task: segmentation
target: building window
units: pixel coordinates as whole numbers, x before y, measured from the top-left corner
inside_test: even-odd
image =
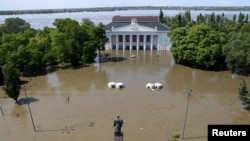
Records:
[[[119,35],[119,42],[123,42],[123,35]]]
[[[139,42],[143,42],[143,40],[144,36],[142,35],[140,35],[139,38]]]
[[[133,41],[134,42],[136,42],[137,38],[137,35],[132,35]]]
[[[146,37],[146,42],[150,42],[151,37],[152,36],[148,35]]]
[[[126,40],[125,38],[126,42],[130,42],[130,36],[128,35],[125,36]]]

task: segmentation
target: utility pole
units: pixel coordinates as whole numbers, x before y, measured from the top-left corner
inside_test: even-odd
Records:
[[[182,135],[182,139],[184,139],[184,135],[186,124],[187,117],[189,105],[190,96],[192,92],[192,91],[191,89],[188,95],[188,102],[187,103],[185,116],[184,123],[183,131]]]
[[[28,106],[29,111],[32,122],[33,127],[34,131],[35,133],[36,131],[35,126],[32,114],[31,109],[30,107],[28,98],[26,93],[26,89],[25,85],[22,89],[24,90],[27,104]]]

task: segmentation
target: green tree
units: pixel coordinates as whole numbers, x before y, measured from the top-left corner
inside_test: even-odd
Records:
[[[16,104],[18,102],[18,98],[20,93],[20,84],[19,71],[15,64],[13,62],[9,62],[3,66],[4,85],[3,89],[8,97],[9,97],[15,100]]]
[[[25,47],[19,48],[19,52],[21,52],[26,53],[22,56],[25,56],[24,60],[26,60],[24,66],[24,71],[26,75],[31,76],[35,74],[40,73],[42,69],[45,65],[46,63],[43,58],[44,58],[44,54],[46,53],[46,46],[50,44],[46,43],[46,39],[45,39],[41,37],[33,37],[35,38],[30,38],[30,40],[29,44]]]
[[[246,83],[244,80],[240,83],[240,87],[238,89],[239,94],[239,98],[243,101],[244,104],[246,104],[246,107],[249,108],[250,108],[250,94],[247,87]]]
[[[95,26],[94,22],[92,21],[88,18],[83,18],[82,20],[82,24],[89,26],[93,26],[91,27]]]
[[[55,62],[57,58],[57,55],[53,52],[52,45],[52,41],[51,36],[55,30],[54,28],[44,27],[44,28],[42,31],[38,31],[38,35],[40,36],[36,37],[35,38],[33,43],[34,43],[34,46],[33,46],[33,45],[30,45],[31,48],[37,48],[35,47],[33,47],[35,46],[39,46],[38,47],[38,50],[43,53],[43,55],[42,62],[46,63],[51,64]],[[32,40],[31,39],[31,44],[32,44]]]
[[[94,62],[94,60],[96,56],[96,43],[93,41],[87,41],[89,42],[85,42],[84,45],[82,59],[85,63],[90,63]]]
[[[240,30],[241,33],[250,33],[250,23],[244,23]]]
[[[52,52],[57,56],[57,60],[58,59],[62,62],[69,62],[70,56],[72,52],[72,46],[71,48],[72,40],[72,39],[67,37],[64,33],[58,32],[60,31],[54,30],[56,31],[51,32],[52,48]]]
[[[28,23],[24,20],[18,17],[14,18],[6,18],[4,24],[2,26],[2,32],[5,33],[16,33],[25,31],[26,29],[30,29],[30,24]]]
[[[188,32],[187,28],[183,27],[179,27],[181,28],[177,28],[173,30],[171,30],[171,31],[169,35],[170,35],[171,42],[172,44],[170,50],[171,48],[171,52],[176,63],[184,64],[186,63],[185,60],[187,60],[182,58],[185,58],[184,53],[183,55],[184,50],[182,49],[185,49],[187,45],[186,42],[186,37]]]
[[[236,20],[237,16],[235,15],[233,15],[233,21],[236,22]]]
[[[164,16],[164,14],[161,8],[160,11],[159,16],[159,20],[161,23],[165,23]]]
[[[53,31],[53,33],[51,37],[52,41],[52,48],[54,48],[55,53],[60,57],[58,58],[63,59],[63,61],[70,61],[72,65],[77,65],[79,60],[80,62],[83,51],[83,45],[85,41],[88,41],[89,37],[88,29],[82,28],[78,22],[74,20],[67,18],[65,19],[56,19],[54,23],[54,24],[56,27],[56,31]],[[91,21],[86,22],[89,24]]]
[[[231,71],[239,74],[246,75],[250,73],[250,50],[249,46],[250,42],[250,33],[235,33],[231,35],[227,43],[223,46],[223,51],[222,49],[223,54],[225,57],[225,61],[228,67]]]
[[[9,34],[4,34],[1,41],[0,48],[0,65],[4,65],[8,59],[10,54],[14,52],[18,52],[18,49],[21,47],[26,47],[29,42],[29,40],[30,38],[35,36],[35,32],[32,30],[28,29],[22,32]],[[18,65],[21,66],[21,65],[22,64]]]
[[[93,41],[95,41],[96,46],[97,50],[99,50],[100,51],[105,49],[105,45],[108,41],[108,38],[106,37],[106,33],[104,29],[104,25],[101,23],[98,24],[98,25],[93,28],[92,29],[92,33],[91,37]]]
[[[200,23],[205,23],[205,17],[200,13],[197,17],[196,23],[197,21],[198,25]]]
[[[191,22],[191,15],[190,10],[186,10],[188,11],[185,11],[184,16],[185,25],[186,25]]]
[[[214,67],[217,63],[217,61],[221,54],[221,48],[220,44],[221,40],[220,35],[218,34],[207,25],[205,24],[200,24],[193,26],[189,29],[184,28],[178,28],[172,31],[170,35],[172,44],[171,51],[173,55],[174,58],[177,62],[178,63],[203,69],[209,69]]]

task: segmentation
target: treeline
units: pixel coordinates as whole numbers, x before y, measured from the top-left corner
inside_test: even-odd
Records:
[[[233,19],[229,19],[225,17],[223,13],[218,15],[214,13],[204,15],[200,14],[198,15],[196,20],[192,20],[191,17],[190,11],[186,11],[185,13],[177,15],[173,17],[164,16],[164,14],[161,9],[160,16],[160,21],[165,24],[171,27],[171,30],[169,34],[171,41],[172,45],[171,50],[173,57],[176,63],[201,69],[208,70],[230,70],[234,73],[242,75],[250,75],[250,25],[248,16],[241,13],[238,15],[234,15]]]
[[[6,15],[25,14],[40,14],[57,13],[61,13],[80,12],[92,12],[111,11],[130,10],[157,10],[161,9],[166,10],[200,10],[219,11],[250,11],[250,6],[215,6],[217,7],[211,6],[193,6],[189,7],[177,6],[129,6],[125,7],[105,7],[87,8],[74,8],[56,9],[45,9],[27,10],[12,10],[0,11],[0,15]]]
[[[172,44],[171,48],[171,52],[176,63],[188,66],[205,70],[229,70],[233,73],[235,73],[246,76],[250,74],[250,29],[249,16],[241,13],[238,15],[234,15],[232,19],[225,18],[223,13],[216,16],[214,13],[203,15],[201,14],[197,16],[196,20],[192,20],[191,17],[190,11],[187,11],[183,14],[179,14],[173,17],[164,16],[164,14],[161,9],[159,17],[161,22],[172,28],[169,34]],[[250,109],[250,94],[245,81],[243,80],[238,89],[239,97],[247,109]]]
[[[29,23],[20,18],[7,18],[4,23],[0,27],[0,83],[4,84],[4,90],[6,94],[17,102],[21,83],[19,78],[20,74],[31,77],[32,76],[37,75],[45,70],[46,66],[57,63],[69,63],[73,66],[75,66],[93,62],[96,56],[96,51],[104,50],[105,43],[108,41],[105,34],[104,25],[100,23],[96,25],[89,19],[82,19],[82,23],[69,18],[61,19],[56,19],[53,24],[55,28],[44,27],[42,30],[36,30],[31,28]]]

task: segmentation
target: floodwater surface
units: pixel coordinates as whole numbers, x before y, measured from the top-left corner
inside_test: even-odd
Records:
[[[1,108],[0,119],[0,138],[4,141],[12,141],[16,140],[23,141],[114,141],[113,121],[116,115],[120,115],[124,122],[122,129],[124,133],[124,141],[171,141],[172,134],[176,132],[181,136],[180,140],[207,141],[207,124],[250,124],[250,113],[244,107],[238,97],[238,88],[243,79],[248,79],[226,72],[203,71],[175,64],[168,50],[160,51],[111,51],[108,58],[102,57],[98,59],[96,63],[85,67],[73,68],[66,66],[52,67],[43,75],[30,78],[21,78],[27,82],[21,92],[19,99],[22,104],[20,105],[15,104],[13,100],[6,97],[1,90],[0,99]],[[145,84],[149,82],[153,83],[158,82],[163,84],[163,88],[159,90],[147,90]],[[125,87],[120,89],[114,88],[109,88],[107,84],[112,81],[123,83]],[[29,105],[25,97],[25,91],[28,97]],[[133,59],[131,55],[137,55]],[[31,114],[30,114],[28,106],[30,106]]]

